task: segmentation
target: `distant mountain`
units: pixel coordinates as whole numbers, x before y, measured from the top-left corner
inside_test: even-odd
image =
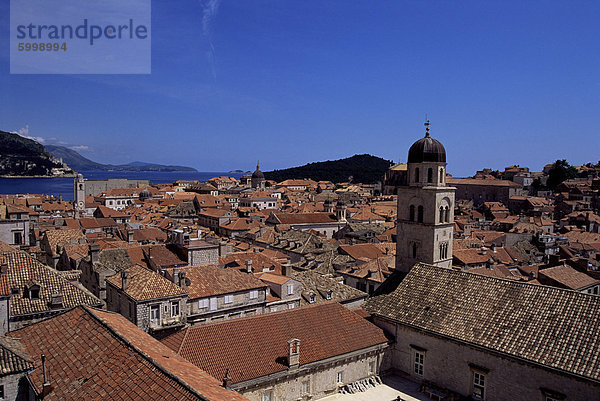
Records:
[[[72,168],[78,171],[157,171],[162,172],[185,171],[196,172],[197,170],[190,167],[170,165],[164,165],[135,161],[127,164],[119,165],[102,164],[90,160],[82,156],[77,152],[71,149],[61,146],[47,145],[46,150],[56,157],[60,158]]]
[[[288,179],[301,179],[308,178],[318,181],[331,181],[335,183],[346,182],[352,177],[352,182],[368,184],[372,184],[383,179],[384,175],[393,162],[367,154],[362,154],[339,160],[310,163],[303,166],[290,168],[281,170],[276,170],[264,173],[266,179],[278,181],[282,181]]]
[[[73,173],[72,171],[56,160],[52,155],[47,152],[42,145],[37,142],[14,133],[0,131],[0,175],[7,176],[59,176]]]

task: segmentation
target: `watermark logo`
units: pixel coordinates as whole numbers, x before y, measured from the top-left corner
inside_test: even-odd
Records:
[[[151,0],[10,0],[10,74],[149,74],[151,70]]]

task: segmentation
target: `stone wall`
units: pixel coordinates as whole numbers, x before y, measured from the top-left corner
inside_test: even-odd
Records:
[[[367,355],[360,356],[348,361],[341,360],[334,363],[320,365],[313,369],[303,370],[301,366],[298,370],[289,370],[289,374],[281,380],[276,380],[267,381],[255,387],[238,389],[236,385],[232,386],[251,401],[263,401],[263,395],[267,392],[271,392],[271,400],[288,401],[303,399],[314,400],[337,393],[339,388],[345,384],[349,384],[377,375],[379,371],[379,364],[381,360],[381,352],[373,352]],[[308,382],[308,393],[302,394],[302,382]],[[337,382],[337,373],[342,372],[342,383]],[[372,363],[373,373],[369,369],[369,363]]]
[[[427,380],[441,387],[466,396],[472,395],[474,371],[485,374],[485,401],[545,400],[541,389],[548,389],[564,394],[569,401],[581,401],[597,399],[600,393],[600,384],[584,380],[507,356],[503,356],[464,344],[424,333],[402,326],[393,324],[376,317],[373,322],[396,337],[396,342],[386,350],[382,370],[393,368],[408,374],[415,381]],[[424,355],[423,376],[417,375],[414,370],[414,355],[419,349]]]

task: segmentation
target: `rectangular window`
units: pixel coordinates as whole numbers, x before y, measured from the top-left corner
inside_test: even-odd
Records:
[[[337,379],[337,383],[343,383],[343,372],[341,371],[339,372],[337,372],[336,379]]]
[[[424,353],[419,352],[415,350],[414,359],[414,373],[420,376],[423,376],[424,364]]]
[[[250,293],[250,299],[257,299],[258,297],[258,290],[251,290]]]
[[[215,297],[211,297],[210,300],[209,310],[212,311],[217,310],[217,298]]]
[[[302,390],[301,394],[303,395],[311,393],[310,392],[310,382],[307,380],[302,382]]]
[[[263,394],[262,401],[271,401],[273,400],[272,395],[272,391],[269,390],[264,393]]]
[[[14,245],[22,245],[23,241],[23,237],[21,232],[14,232],[13,235],[13,240]]]
[[[177,301],[173,302],[171,302],[171,315],[172,317],[179,316],[180,312],[179,306],[179,302]]]
[[[288,304],[288,309],[294,309],[295,308],[295,304]]]
[[[233,303],[233,295],[229,294],[230,295],[225,295],[224,298],[224,303],[227,304]]]
[[[150,317],[151,321],[156,322],[158,322],[160,319],[160,309],[159,305],[151,305],[150,310]]]
[[[289,295],[293,295],[294,291],[294,287],[292,283],[289,283],[287,287],[287,294]]]
[[[479,400],[483,400],[485,395],[485,375],[482,374],[477,372],[473,372],[473,394],[474,398]]]
[[[0,400],[4,400],[5,398],[4,385],[0,385]]]
[[[375,371],[375,363],[372,361],[370,361],[368,367],[369,365],[369,374],[373,374]]]
[[[203,298],[198,301],[198,307],[199,309],[203,309],[208,308],[209,304],[208,303],[209,300],[207,298]]]

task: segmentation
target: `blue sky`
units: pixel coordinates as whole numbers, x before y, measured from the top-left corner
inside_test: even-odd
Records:
[[[515,163],[540,171],[543,165],[562,157],[574,164],[600,160],[600,1],[462,1],[426,0],[380,1],[153,0],[152,5],[152,73],[148,75],[10,75],[8,53],[9,1],[0,3],[0,129],[44,138],[45,143],[63,143],[77,148],[84,156],[103,163],[124,163],[135,160],[187,165],[206,171],[251,170],[259,158],[263,171],[366,153],[405,162],[409,145],[423,135],[426,113],[431,121],[431,133],[446,146],[449,172],[464,177],[484,167],[500,168]]]

